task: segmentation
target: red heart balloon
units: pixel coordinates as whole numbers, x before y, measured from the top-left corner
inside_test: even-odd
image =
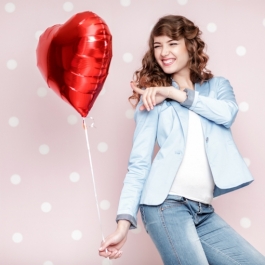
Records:
[[[72,17],[63,25],[55,25],[47,29],[40,37],[37,49],[37,65],[48,85],[51,88],[64,100],[69,103],[80,113],[82,117],[86,117],[102,88],[108,73],[109,66],[111,61],[112,53],[112,37],[106,23],[98,16],[90,11],[76,14]]]

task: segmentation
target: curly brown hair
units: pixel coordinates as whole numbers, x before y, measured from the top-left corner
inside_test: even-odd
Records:
[[[170,15],[160,18],[152,30],[149,39],[149,49],[144,56],[142,60],[142,68],[138,70],[134,73],[134,80],[138,83],[138,87],[170,86],[172,84],[171,75],[164,72],[156,61],[154,54],[154,37],[163,36],[167,36],[173,40],[177,40],[184,38],[186,47],[188,51],[189,57],[190,78],[193,83],[201,82],[201,83],[212,78],[213,74],[205,67],[209,59],[208,55],[204,52],[205,44],[200,37],[202,33],[199,29],[193,22],[182,16]],[[133,95],[129,97],[129,101],[134,105],[131,100],[136,101],[136,106],[140,99],[140,95],[133,91]]]

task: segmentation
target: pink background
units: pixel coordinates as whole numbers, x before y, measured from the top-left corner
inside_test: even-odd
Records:
[[[122,259],[109,262],[98,257],[97,250],[101,239],[84,132],[80,115],[69,105],[62,101],[45,83],[36,66],[35,50],[40,32],[53,25],[63,23],[76,13],[88,10],[96,13],[106,21],[113,35],[113,57],[108,77],[103,90],[90,113],[95,120],[96,128],[89,128],[90,143],[103,224],[104,235],[110,234],[115,228],[115,218],[122,182],[127,170],[127,163],[131,147],[134,128],[133,111],[127,99],[131,92],[129,84],[134,71],[140,67],[141,59],[146,49],[148,36],[151,28],[158,18],[167,14],[177,14],[186,16],[197,24],[203,32],[203,38],[208,45],[210,60],[208,67],[215,74],[228,78],[234,88],[240,110],[233,128],[233,136],[255,179],[254,183],[248,187],[214,200],[213,204],[217,212],[243,236],[261,252],[265,255],[265,190],[264,166],[265,154],[264,102],[265,86],[263,81],[265,54],[265,0],[259,0],[116,0],[74,0],[70,3],[63,0],[29,0],[8,2],[0,0],[0,31],[1,41],[0,64],[1,78],[0,117],[1,121],[0,158],[0,265],[94,265],[98,264],[141,265],[145,264],[160,265],[162,262],[145,231],[139,217],[139,228],[135,231],[130,231]]]

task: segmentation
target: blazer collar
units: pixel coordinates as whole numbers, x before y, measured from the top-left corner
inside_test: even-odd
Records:
[[[170,100],[169,103],[171,104],[175,111],[180,121],[182,129],[183,135],[184,135],[185,143],[187,142],[188,123],[189,115],[188,109],[180,105],[181,104],[173,100]],[[172,86],[176,88],[177,89],[179,89],[179,87],[176,82],[172,79]]]

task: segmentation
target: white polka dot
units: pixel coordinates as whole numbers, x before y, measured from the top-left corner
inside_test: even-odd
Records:
[[[188,1],[189,0],[177,0],[177,2],[181,5],[186,5]]]
[[[251,222],[249,218],[243,217],[245,218],[241,218],[240,223],[240,225],[244,228],[249,228],[251,226]]]
[[[128,109],[127,111],[126,109],[125,116],[129,119],[133,119],[134,117],[134,112],[136,112],[132,109]]]
[[[19,175],[15,174],[11,176],[10,180],[12,184],[17,185],[21,182],[21,177]]]
[[[6,4],[5,7],[5,11],[9,13],[10,13],[14,12],[16,7],[15,8],[15,4],[14,4],[10,2]]]
[[[50,261],[46,261],[42,264],[45,265],[52,265],[54,264]]]
[[[41,30],[39,30],[35,32],[35,37],[38,41],[40,39],[38,38],[42,35],[43,31]]]
[[[74,6],[72,2],[65,2],[63,5],[63,7],[64,11],[69,12],[73,10]]]
[[[17,62],[15,60],[11,59],[9,60],[8,60],[6,65],[9,70],[13,70],[17,68]]]
[[[262,24],[263,23],[264,28],[265,26],[265,19],[264,17]]]
[[[111,260],[109,260],[105,258],[102,260],[102,265],[113,265],[113,261]]]
[[[247,166],[249,167],[251,162],[250,163],[250,159],[246,158],[244,158],[244,160]]]
[[[44,202],[43,204],[42,202],[41,209],[44,213],[46,213],[50,212],[52,207],[50,203],[46,202]]]
[[[120,0],[120,4],[125,7],[129,6],[131,4],[131,0]]]
[[[140,225],[139,226],[138,224],[136,229],[132,229],[131,232],[135,234],[137,234],[141,233],[142,229]]]
[[[50,149],[48,145],[44,144],[40,146],[39,149],[40,154],[45,155],[49,153]]]
[[[207,26],[207,30],[212,33],[216,31],[217,29],[217,27],[215,23],[209,23]]]
[[[99,143],[97,147],[100,152],[106,152],[108,149],[108,145],[104,142],[100,142],[102,143]]]
[[[133,59],[133,55],[130,53],[125,53],[123,56],[123,61],[127,63],[133,62],[132,61]]]
[[[239,105],[239,110],[243,112],[245,112],[249,110],[249,104],[246,102],[241,102]]]
[[[102,200],[100,203],[100,208],[103,210],[108,210],[110,207],[110,202],[107,200]]]
[[[11,127],[17,127],[19,124],[19,119],[16,117],[11,117],[8,122]]]
[[[76,116],[74,115],[69,115],[67,119],[68,123],[72,125],[76,124],[78,120]]]
[[[77,230],[75,230],[74,232],[73,230],[71,237],[72,235],[72,239],[76,240],[80,240],[82,238],[82,234],[81,231]]]
[[[45,97],[46,96],[48,91],[47,88],[43,87],[40,87],[39,89],[38,87],[37,94],[39,97]]]
[[[106,91],[106,90],[107,89],[103,88],[100,93],[99,96],[105,95]]]
[[[18,233],[14,233],[16,234],[13,234],[12,239],[15,243],[20,243],[23,239],[23,238],[22,234]]]
[[[244,56],[246,53],[246,48],[243,46],[239,46],[236,48],[236,52],[238,56]]]
[[[74,182],[78,182],[80,179],[80,175],[76,172],[72,172],[69,177],[70,181],[76,183]]]

